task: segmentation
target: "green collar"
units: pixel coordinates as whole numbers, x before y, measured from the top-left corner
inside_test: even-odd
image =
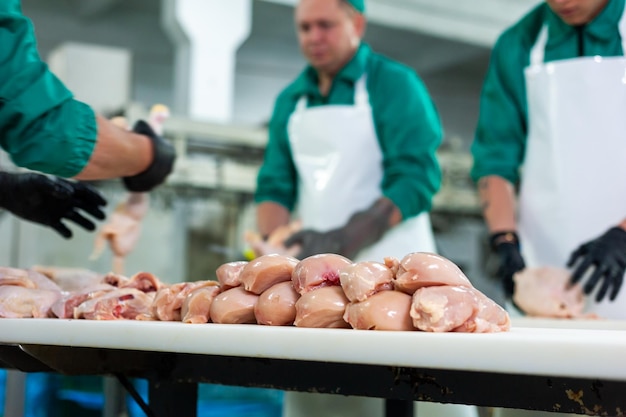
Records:
[[[589,35],[600,40],[609,40],[614,34],[623,13],[625,0],[609,0],[606,6],[594,20],[584,26],[584,31]],[[565,23],[546,4],[547,12],[547,22],[549,29],[549,35],[548,46],[556,46],[575,33],[576,28]]]
[[[336,76],[335,80],[339,79],[348,81],[354,83],[362,76],[366,69],[369,58],[372,52],[370,47],[366,43],[362,42],[353,57],[340,71]],[[300,96],[305,94],[310,95],[319,94],[318,81],[318,75],[316,70],[309,65],[301,72],[294,84],[294,96]]]

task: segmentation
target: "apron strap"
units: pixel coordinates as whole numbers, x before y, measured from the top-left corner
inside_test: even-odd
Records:
[[[296,105],[294,113],[299,113],[305,110],[306,110],[308,104],[308,100],[306,96],[307,95],[302,95],[299,99]]]
[[[619,32],[621,37],[622,48],[622,52],[625,56],[626,54],[626,4],[621,18],[618,25]]]
[[[367,80],[367,76],[365,73],[355,82],[354,102],[355,106],[360,107],[369,106],[369,96],[366,84]]]
[[[548,38],[548,25],[544,24],[530,53],[530,67],[544,64],[545,48]]]

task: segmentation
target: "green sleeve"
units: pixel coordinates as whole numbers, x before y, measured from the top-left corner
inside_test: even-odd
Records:
[[[383,165],[384,173],[382,187],[383,194],[391,200],[399,208],[404,220],[430,210],[434,194],[439,190],[441,183],[441,172],[436,155],[436,151],[442,141],[442,128],[436,109],[424,84],[413,71],[398,64],[388,63],[375,80],[368,78],[369,88],[376,129],[383,155]]]
[[[529,53],[518,38],[506,33],[496,42],[493,50],[487,75],[484,83],[480,101],[480,113],[474,141],[471,147],[474,163],[470,176],[475,181],[485,176],[495,175],[503,177],[515,185],[519,180],[519,168],[523,160],[526,141],[527,125],[524,68],[528,65]]]
[[[72,94],[49,70],[47,66],[38,55],[34,32],[31,22],[21,13],[19,0],[3,0],[0,5],[0,80],[0,146],[7,151],[16,164],[27,168],[65,177],[70,177],[79,173],[88,162],[96,142],[97,132],[95,116],[93,110],[86,105],[74,100]]]
[[[257,186],[254,199],[258,203],[269,201],[281,204],[291,212],[295,206],[297,195],[297,175],[289,144],[287,126],[290,115],[294,108],[294,104],[282,94],[277,100],[269,126],[269,139],[265,150],[264,159],[257,178]]]

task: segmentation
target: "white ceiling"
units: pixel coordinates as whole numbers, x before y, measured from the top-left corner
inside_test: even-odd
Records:
[[[371,22],[387,26],[409,30],[453,40],[484,46],[491,46],[501,31],[514,22],[533,7],[542,2],[538,0],[367,0],[367,16]],[[293,6],[298,0],[263,0],[270,2]]]
[[[304,63],[297,45],[293,20],[293,8],[282,4],[291,0],[253,1],[253,18],[251,35],[238,52],[237,69],[245,71],[250,66],[256,71],[278,72],[291,75],[300,71]],[[364,38],[375,50],[412,67],[422,76],[465,62],[478,56],[484,57],[488,53],[490,47],[457,41],[427,33],[414,30],[401,29],[397,27],[370,22]]]

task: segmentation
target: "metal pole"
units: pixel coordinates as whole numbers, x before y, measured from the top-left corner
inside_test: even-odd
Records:
[[[9,370],[7,374],[5,392],[5,398],[4,417],[23,417],[25,410],[25,396],[26,374],[19,371]]]
[[[190,417],[197,417],[198,383],[173,382],[162,380],[157,381],[149,380],[149,405],[157,417],[177,417],[181,416]]]
[[[102,416],[105,417],[119,417],[125,414],[125,390],[119,381],[112,377],[103,377],[103,385],[104,399],[105,399]]]
[[[5,391],[5,400],[4,413],[5,417],[23,417],[25,409],[26,374],[18,371],[7,371]],[[20,257],[21,231],[20,223],[15,219],[10,219],[12,225],[11,236],[10,261],[11,266],[16,267],[20,267]]]
[[[385,399],[385,417],[414,417],[414,402],[410,400],[397,400]]]

